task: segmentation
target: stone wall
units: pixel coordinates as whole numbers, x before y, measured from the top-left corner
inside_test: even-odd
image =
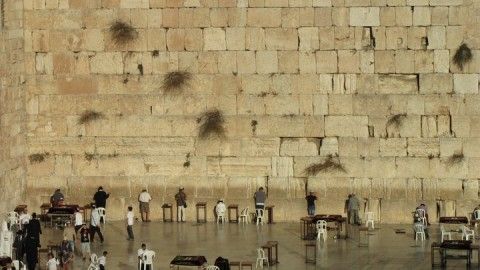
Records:
[[[25,94],[26,90],[24,86],[25,81],[24,66],[23,15],[23,1],[17,0],[5,0],[1,2],[0,9],[1,13],[0,18],[0,191],[0,209],[1,221],[5,212],[13,210],[17,202],[25,201],[25,189],[26,167],[25,157],[26,151],[26,127]]]
[[[141,189],[147,187],[154,197],[152,208],[154,217],[161,216],[160,205],[170,202],[179,185],[184,185],[189,198],[188,217],[193,218],[195,201],[208,201],[210,210],[217,198],[253,208],[252,194],[260,186],[268,187],[269,203],[275,204],[275,219],[296,220],[306,213],[305,192],[311,189],[319,194],[318,213],[342,213],[345,197],[352,191],[365,200],[364,206],[376,212],[383,222],[411,222],[411,212],[419,202],[427,202],[434,220],[438,213],[463,215],[478,203],[480,164],[480,117],[478,88],[480,65],[479,1],[468,0],[119,0],[24,0],[25,104],[28,154],[42,154],[44,162],[27,162],[26,191],[27,203],[35,210],[58,186],[64,190],[68,202],[83,204],[90,200],[97,186],[102,185],[113,194],[109,204],[109,218],[122,218],[127,205],[134,204]],[[203,111],[218,108],[225,117],[226,138],[199,140],[197,119]],[[190,86],[176,94],[165,94],[161,85],[166,73],[177,70],[191,72],[193,76]],[[116,19],[131,24],[139,34],[134,41],[120,45],[112,39],[109,28]],[[310,177],[304,174],[305,167],[326,160],[329,155],[347,171],[331,170]],[[461,70],[452,59],[462,42],[472,48],[473,60]],[[104,113],[104,118],[84,124],[77,123],[85,109]]]

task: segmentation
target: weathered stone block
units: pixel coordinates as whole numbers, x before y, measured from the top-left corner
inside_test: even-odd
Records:
[[[325,132],[326,136],[331,136],[350,137],[348,136],[357,137],[368,137],[368,117],[362,116],[326,116],[325,119]]]
[[[452,74],[420,74],[419,83],[419,89],[420,93],[430,94],[435,93],[448,93],[452,92],[453,88]]]
[[[414,75],[379,75],[378,80],[378,93],[386,94],[387,93],[391,93],[406,94],[417,93],[419,89],[417,85],[417,77]]]
[[[247,25],[254,27],[277,27],[281,25],[281,8],[249,8],[247,14]]]
[[[380,9],[377,7],[354,7],[350,9],[350,25],[353,26],[379,26],[380,24]]]
[[[454,74],[453,77],[453,85],[455,93],[464,94],[478,94],[479,80],[478,74]]]

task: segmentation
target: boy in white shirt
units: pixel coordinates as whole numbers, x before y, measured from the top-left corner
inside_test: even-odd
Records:
[[[104,251],[102,256],[98,258],[98,262],[100,270],[105,270],[106,260],[106,256],[107,258],[108,252],[106,251]]]
[[[133,210],[132,206],[129,206],[128,209],[127,216],[126,214],[127,222],[127,230],[128,236],[127,240],[134,240],[133,227],[134,221],[134,217]]]
[[[55,258],[52,253],[49,253],[48,256],[48,260],[46,266],[47,264],[47,270],[57,270],[57,265],[59,265],[59,261],[56,259]]]
[[[74,227],[75,229],[75,233],[78,233],[83,224],[83,216],[79,209],[77,208],[75,212],[75,223]]]

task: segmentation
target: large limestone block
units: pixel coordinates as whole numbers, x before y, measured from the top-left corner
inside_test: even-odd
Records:
[[[293,157],[272,157],[272,176],[277,177],[286,177],[293,176]]]
[[[278,59],[277,52],[275,51],[258,51],[256,54],[256,62],[257,72],[263,74],[276,73],[278,70]]]
[[[479,79],[478,74],[454,74],[453,77],[453,81],[454,89],[455,93],[462,94],[476,94],[478,93],[479,83]]]
[[[461,197],[463,193],[462,185],[462,181],[458,179],[450,179],[447,178],[443,179],[439,179],[437,183],[438,197],[439,199],[444,200],[456,200],[456,199]]]
[[[438,157],[440,154],[440,143],[438,138],[408,138],[408,154],[409,156],[420,157],[430,157],[428,158]]]
[[[204,50],[226,50],[226,45],[225,30],[224,30],[220,28],[206,28],[204,31]]]
[[[377,7],[354,7],[350,8],[350,25],[353,26],[379,26],[380,24],[380,9]]]
[[[453,163],[449,161],[450,157],[439,159],[434,159],[430,160],[430,175],[435,177],[442,178],[466,178],[468,174],[468,159],[465,159],[457,163]]]
[[[284,177],[272,177],[268,179],[268,200],[273,199],[271,200],[278,199],[304,199],[306,192],[305,188],[306,186],[306,179],[302,178]],[[266,203],[269,204],[270,202]]]
[[[207,157],[207,172],[209,176],[227,175],[230,176],[249,176],[270,175],[271,169],[271,158],[261,157]]]
[[[460,95],[429,95],[425,97],[425,114],[428,115],[454,115],[452,116],[462,115],[466,114],[464,98]],[[469,105],[467,102],[467,106]]]
[[[166,176],[173,175],[193,175],[197,176],[206,175],[206,161],[205,157],[196,157],[174,156],[149,156],[144,158],[144,166],[146,171],[146,175],[162,175]]]
[[[282,116],[278,117],[268,116],[266,117],[257,118],[258,125],[257,123],[256,135],[259,136],[291,137],[323,137],[324,133],[324,123],[323,116],[314,116],[309,117],[297,116]],[[248,125],[250,126],[250,121],[249,120]]]
[[[419,88],[420,93],[425,94],[442,94],[451,93],[453,89],[453,85],[452,74],[420,74],[419,84],[420,90]]]
[[[381,207],[382,222],[389,224],[407,223],[411,223],[412,218],[411,215],[401,215],[398,213],[408,213],[413,211],[418,205],[416,201],[408,201],[405,199],[399,199],[395,200],[382,200],[382,209]]]
[[[314,138],[281,138],[280,151],[280,156],[315,156],[319,154],[319,148],[322,143],[320,139]]]
[[[97,93],[98,88],[98,84],[95,78],[88,77],[82,76],[77,76],[75,77],[71,77],[59,78],[57,81],[57,88],[59,94],[75,95],[88,94],[93,94]]]
[[[258,189],[260,187],[267,187],[267,177],[230,177],[227,181],[227,193],[228,191],[227,197],[228,199],[237,200],[244,199],[244,200],[248,199],[252,199],[254,194]]]
[[[412,157],[398,157],[396,159],[397,173],[397,177],[403,177],[407,178],[412,177],[418,177],[420,178],[429,177],[430,173],[430,164],[428,158]]]
[[[446,28],[443,26],[431,26],[433,27],[429,27],[428,32],[427,30],[428,43],[427,49],[445,49],[446,43]]]
[[[406,156],[407,154],[407,140],[404,138],[386,138],[384,139],[380,139],[380,155],[383,156]]]
[[[364,116],[325,116],[325,132],[326,136],[355,137],[368,137],[368,117]]]
[[[265,31],[265,35],[266,45],[267,50],[297,50],[298,48],[299,38],[296,29],[289,28],[285,29],[277,28],[268,29],[268,27]]]
[[[378,75],[378,93],[383,94],[412,94],[418,92],[417,79],[416,75]]]
[[[108,52],[106,53],[98,53],[90,59],[90,69],[92,73],[101,74],[123,74],[123,64],[122,57],[121,53],[115,52]]]
[[[366,158],[361,161],[364,168],[364,177],[377,177],[393,178],[395,177],[396,165],[394,157],[373,157],[371,158]]]
[[[73,159],[73,170],[75,175],[80,176],[95,176],[99,175],[112,176],[140,176],[145,174],[146,170],[143,159],[139,158],[129,157],[120,157],[122,156],[114,157],[104,156],[94,157],[94,159],[90,161],[86,160],[85,155],[75,156]]]
[[[281,8],[249,8],[247,14],[247,25],[253,27],[279,27],[281,24]]]
[[[246,37],[246,33],[245,28],[232,28],[230,27],[226,29],[226,45],[228,50],[245,50]]]
[[[319,49],[319,43],[318,28],[314,27],[303,27],[298,29],[298,33],[300,41],[299,51],[300,50],[310,51]]]
[[[323,156],[327,156],[331,155],[334,156],[338,156],[339,150],[338,142],[338,138],[336,137],[326,137],[322,139],[321,138],[320,149],[320,155]]]

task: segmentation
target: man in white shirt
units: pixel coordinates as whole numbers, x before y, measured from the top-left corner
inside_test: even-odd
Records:
[[[77,208],[75,212],[75,224],[74,222],[75,233],[77,233],[79,231],[83,224],[83,216],[79,209]]]
[[[24,229],[25,225],[28,224],[31,219],[31,216],[28,214],[26,209],[19,215],[19,219],[21,226],[21,228]]]
[[[149,217],[149,203],[152,199],[150,195],[147,191],[146,189],[143,189],[139,196],[139,198],[141,217],[142,221],[146,222],[150,222]],[[145,214],[145,219],[144,217]]]
[[[226,207],[226,206],[223,201],[223,199],[220,199],[217,203],[217,204],[215,208],[217,216],[217,220],[219,216],[225,217]],[[223,219],[222,222],[223,224]]]
[[[137,253],[139,261],[139,270],[152,270],[152,267],[153,259],[155,256],[156,255],[155,252],[146,248],[146,244],[143,243],[140,249],[139,249]]]
[[[133,207],[131,206],[128,207],[127,218],[127,230],[128,236],[127,240],[134,240],[133,228],[134,220]]]
[[[93,243],[94,241],[95,232],[96,233],[98,233],[101,243],[105,242],[104,241],[103,235],[100,229],[100,216],[97,209],[95,205],[92,205],[91,217],[90,230],[90,242]]]
[[[100,270],[105,270],[106,260],[106,256],[107,258],[108,252],[106,251],[104,251],[102,256],[98,258],[98,262]]]
[[[57,265],[59,265],[59,261],[56,259],[55,258],[52,253],[49,253],[48,256],[48,260],[46,266],[47,264],[47,270],[57,270]]]

